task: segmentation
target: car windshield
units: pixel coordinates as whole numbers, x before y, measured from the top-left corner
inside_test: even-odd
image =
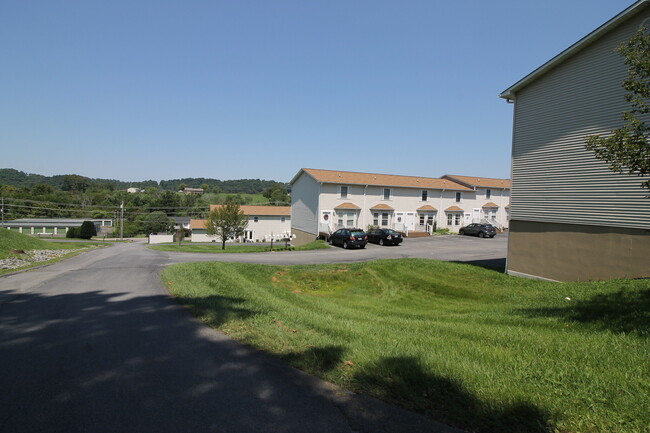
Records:
[[[350,233],[354,236],[365,236],[365,232],[361,231],[353,231]]]

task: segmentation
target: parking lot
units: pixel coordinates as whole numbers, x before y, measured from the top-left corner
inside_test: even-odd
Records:
[[[166,254],[170,263],[201,261],[222,261],[281,265],[306,264],[345,263],[381,259],[404,258],[424,258],[469,263],[504,270],[507,247],[508,234],[500,234],[493,238],[483,238],[454,235],[444,235],[425,238],[406,238],[400,246],[381,246],[369,243],[364,249],[344,249],[337,246],[322,250],[316,250],[296,252],[285,252],[238,254],[169,253],[156,252],[160,254]]]

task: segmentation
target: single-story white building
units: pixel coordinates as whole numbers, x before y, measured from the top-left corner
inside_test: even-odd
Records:
[[[264,242],[272,239],[277,240],[284,238],[289,237],[291,233],[291,207],[287,206],[263,206],[243,205],[239,207],[248,217],[248,225],[243,239],[232,239],[229,241]],[[202,219],[192,219],[190,222],[190,228],[192,232],[191,237],[191,242],[216,242],[219,240],[214,236],[208,235],[205,226],[206,220]],[[210,210],[214,210],[218,205],[211,205]]]
[[[50,218],[26,218],[7,221],[3,222],[6,229],[15,230],[21,233],[33,235],[52,236],[64,236],[70,227],[80,227],[84,221],[92,221],[95,225],[98,234],[112,232],[113,228],[113,221],[110,219],[76,219],[62,218],[58,219]]]

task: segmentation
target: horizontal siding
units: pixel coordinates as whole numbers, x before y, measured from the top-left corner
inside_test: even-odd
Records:
[[[650,224],[650,205],[649,192],[639,187],[644,178],[611,172],[605,164],[584,148],[586,137],[595,134],[607,134],[624,123],[620,114],[631,107],[624,99],[625,90],[620,86],[628,73],[622,57],[613,50],[634,33],[642,21],[650,16],[647,11],[636,17],[526,87],[516,94],[511,201],[511,219],[516,220],[638,228],[647,228]]]
[[[316,235],[318,234],[318,202],[320,189],[320,185],[308,174],[302,173],[298,179],[292,185],[292,191],[291,220],[290,224],[291,228]]]

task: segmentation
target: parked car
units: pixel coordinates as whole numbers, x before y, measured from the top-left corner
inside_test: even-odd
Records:
[[[328,239],[329,243],[333,245],[340,245],[346,249],[352,247],[366,248],[365,247],[368,241],[368,236],[362,229],[354,228],[342,228],[331,234]]]
[[[391,229],[375,229],[371,230],[367,233],[368,237],[368,242],[376,243],[380,245],[399,245],[403,240],[401,234]]]
[[[474,235],[482,238],[487,237],[493,238],[496,234],[496,228],[490,224],[472,223],[459,229],[459,235]]]

